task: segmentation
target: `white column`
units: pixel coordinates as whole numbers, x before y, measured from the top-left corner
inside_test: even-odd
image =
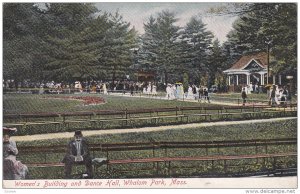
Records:
[[[231,85],[231,76],[229,74],[228,79],[228,84]]]
[[[238,76],[237,74],[236,77],[236,85],[239,85]]]
[[[273,85],[277,84],[276,83],[276,77],[277,76],[273,75]]]
[[[260,81],[260,85],[265,85],[263,84],[264,78],[263,74],[259,74],[261,75]]]
[[[279,85],[283,84],[282,83],[282,77],[283,76],[279,75]]]
[[[250,74],[246,74],[247,81],[247,85],[251,84],[250,83]]]

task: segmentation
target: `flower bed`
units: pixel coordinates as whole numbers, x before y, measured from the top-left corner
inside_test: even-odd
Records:
[[[104,98],[99,97],[85,96],[55,96],[51,97],[46,97],[49,98],[63,99],[72,100],[78,100],[83,101],[83,105],[95,105],[105,103],[105,102]]]

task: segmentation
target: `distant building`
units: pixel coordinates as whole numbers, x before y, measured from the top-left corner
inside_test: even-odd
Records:
[[[139,71],[135,73],[135,75],[137,79],[137,81],[148,82],[154,82],[155,78],[155,74],[154,72],[144,71]]]
[[[242,87],[248,85],[253,84],[257,84],[260,86],[265,86],[267,83],[267,69],[268,65],[267,58],[267,53],[265,52],[259,52],[261,53],[252,54],[248,54],[241,57],[237,62],[232,65],[232,67],[222,72],[227,75],[227,83],[229,87],[229,91],[238,92],[240,92]],[[279,74],[280,75],[271,75],[271,71],[270,70],[270,74],[273,78],[269,78],[269,84],[272,84],[281,85],[286,82],[285,77]]]

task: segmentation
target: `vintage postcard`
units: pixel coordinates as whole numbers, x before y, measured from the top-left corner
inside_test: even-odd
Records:
[[[298,3],[294,2],[192,2],[2,2],[3,39],[2,96],[3,112],[2,128],[3,143],[2,188],[7,192],[22,189],[149,189],[153,188],[166,189],[190,188],[201,189],[247,189],[245,193],[295,193],[297,188],[297,28]]]

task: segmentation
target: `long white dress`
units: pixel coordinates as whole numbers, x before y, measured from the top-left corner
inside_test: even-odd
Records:
[[[103,87],[103,92],[104,94],[108,94],[106,84],[104,82],[102,89]]]
[[[156,85],[153,85],[152,88],[152,95],[157,95],[157,90],[156,87],[157,89]]]
[[[147,87],[147,92],[145,93],[150,94],[151,94],[151,85],[150,83]]]
[[[280,92],[278,88],[278,86],[275,93],[275,100],[276,104],[278,104],[279,106],[280,102]]]
[[[178,85],[177,88],[177,98],[180,98],[178,99],[183,98],[183,86],[182,85]]]
[[[187,99],[193,99],[194,98],[193,89],[190,85],[188,89]]]
[[[171,91],[171,99],[175,99],[176,97],[176,91],[177,89],[175,85],[173,85]]]
[[[171,86],[167,85],[166,90],[166,99],[170,99],[170,87]]]

